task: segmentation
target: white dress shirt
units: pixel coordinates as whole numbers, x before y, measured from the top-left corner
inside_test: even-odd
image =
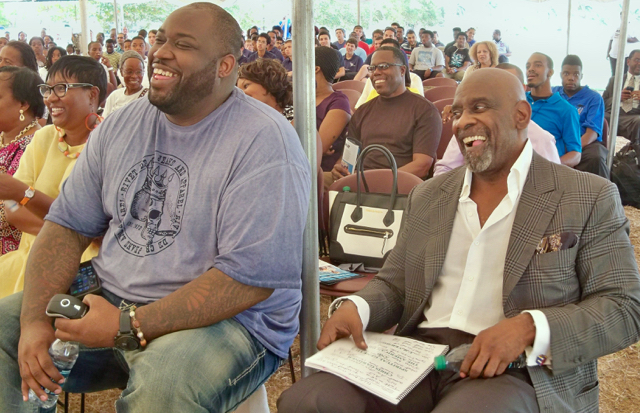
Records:
[[[447,252],[444,263],[424,311],[425,321],[419,324],[418,328],[451,328],[475,335],[505,319],[502,302],[504,264],[513,223],[516,215],[519,198],[527,177],[533,154],[532,144],[527,141],[522,152],[512,167],[507,180],[508,192],[486,221],[485,225],[481,227],[476,204],[470,197],[472,174],[467,168]],[[532,315],[536,328],[536,335],[533,348],[527,348],[528,365],[550,364],[550,329],[545,315],[540,310],[527,311]],[[369,319],[369,307],[365,300],[356,296],[348,296],[356,304],[365,329]],[[330,312],[336,307],[332,305]]]
[[[640,75],[636,76],[630,73],[627,73],[626,80],[623,89],[625,89],[628,87],[632,87],[634,91],[638,91],[640,86]],[[640,101],[632,98],[622,101],[621,106],[624,111],[628,112],[639,107]]]

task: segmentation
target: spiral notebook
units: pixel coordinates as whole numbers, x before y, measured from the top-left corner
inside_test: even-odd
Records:
[[[344,338],[336,341],[306,360],[306,366],[336,375],[389,402],[396,405],[430,373],[434,365],[434,357],[447,353],[449,346],[426,343],[410,338],[371,332],[365,332],[365,340],[369,349],[365,350],[358,349],[351,338]]]

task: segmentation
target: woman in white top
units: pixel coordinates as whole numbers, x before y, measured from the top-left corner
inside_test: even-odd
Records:
[[[149,89],[143,87],[144,69],[144,62],[141,56],[137,52],[129,50],[123,53],[120,62],[120,70],[124,83],[125,87],[117,89],[108,96],[103,114],[105,118],[118,109],[137,99],[145,96]]]
[[[474,71],[478,69],[497,66],[499,62],[499,55],[497,47],[493,41],[483,41],[474,43],[470,50],[471,59],[476,62],[468,67],[465,72],[465,77]]]

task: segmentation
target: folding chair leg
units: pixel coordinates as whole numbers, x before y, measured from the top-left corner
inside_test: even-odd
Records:
[[[294,383],[296,382],[295,371],[293,362],[291,349],[289,349],[289,363],[290,371],[292,379],[292,383]]]

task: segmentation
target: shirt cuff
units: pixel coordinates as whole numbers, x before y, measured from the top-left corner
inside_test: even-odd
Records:
[[[528,346],[525,350],[527,357],[527,366],[546,366],[551,367],[550,340],[550,329],[548,321],[544,313],[538,310],[526,310],[521,313],[528,313],[532,316],[536,330],[533,346]]]
[[[356,306],[363,325],[363,331],[366,330],[369,321],[370,315],[370,309],[368,303],[362,297],[352,295],[350,296],[342,297],[333,301],[329,308],[328,315],[330,318],[332,315],[343,301],[348,300],[352,301]]]

